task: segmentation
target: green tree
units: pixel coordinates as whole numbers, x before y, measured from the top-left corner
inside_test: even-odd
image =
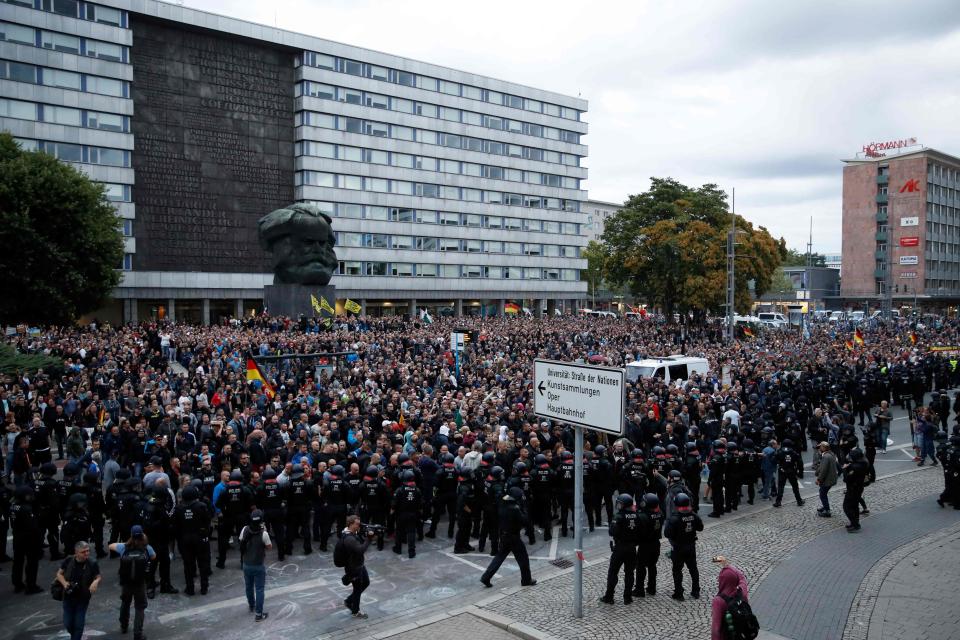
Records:
[[[606,277],[605,266],[608,257],[606,247],[603,243],[596,241],[590,241],[581,254],[587,261],[587,270],[581,270],[580,278],[588,283],[588,291],[590,295],[595,295],[597,291],[603,288]]]
[[[0,268],[3,272],[0,288],[0,323],[63,324],[102,306],[119,280],[118,268],[123,257],[123,242],[119,219],[112,205],[105,199],[103,186],[92,181],[73,167],[45,153],[23,151],[9,133],[0,133],[0,245],[5,249],[0,255]]]
[[[666,314],[693,312],[698,318],[722,311],[726,293],[726,240],[730,223],[725,194],[715,185],[709,184],[693,189],[671,179],[652,178],[650,191],[629,197],[622,209],[607,220],[603,237],[607,255],[607,279],[614,285],[628,287],[632,293],[647,302],[661,307]],[[735,308],[742,313],[748,311],[752,302],[747,283],[753,279],[757,296],[769,289],[773,273],[781,259],[781,247],[763,226],[756,228],[740,216],[736,216],[738,235]]]
[[[781,238],[782,248],[782,266],[806,266],[808,257],[806,253],[797,251],[793,249],[786,248],[785,243]],[[824,255],[817,253],[811,253],[810,256],[811,261],[810,266],[817,267],[826,267]]]

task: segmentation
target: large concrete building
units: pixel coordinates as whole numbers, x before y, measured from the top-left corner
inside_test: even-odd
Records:
[[[587,215],[587,222],[585,226],[585,232],[588,241],[593,240],[599,240],[603,233],[605,228],[606,221],[619,210],[623,206],[620,204],[595,200],[587,200],[583,205],[583,209]]]
[[[900,149],[900,153],[882,156],[875,154],[845,161],[843,176],[842,261],[841,296],[848,301],[880,300],[891,286],[895,304],[908,303],[916,299],[922,303],[935,305],[954,304],[960,296],[960,158],[924,147]]]
[[[6,0],[0,3],[0,125],[28,148],[41,149],[75,165],[104,184],[122,219],[126,242],[122,282],[115,294],[116,304],[100,317],[131,322],[159,316],[204,323],[260,308],[264,286],[272,282],[266,255],[257,245],[256,224],[260,216],[293,201],[317,201],[333,218],[340,267],[334,281],[340,298],[358,300],[369,314],[413,313],[417,308],[445,307],[453,312],[498,313],[509,299],[535,309],[571,308],[587,291],[579,276],[588,220],[582,191],[586,100],[152,0]]]

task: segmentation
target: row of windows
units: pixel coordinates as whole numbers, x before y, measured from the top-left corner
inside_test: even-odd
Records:
[[[311,141],[296,142],[296,155],[318,157],[393,166],[405,168],[464,175],[570,189],[579,189],[579,179],[566,176],[487,165],[386,151]]]
[[[418,182],[313,171],[296,171],[295,176],[295,186],[313,186],[357,190],[412,196],[435,198],[543,209],[551,209],[575,212],[579,212],[580,202],[576,200],[545,197],[534,195],[509,193]]]
[[[92,3],[75,0],[0,0],[7,3],[43,11],[50,12],[65,16],[124,28],[128,26],[126,11],[121,10]]]
[[[573,269],[514,267],[498,267],[478,265],[458,265],[423,263],[367,262],[352,261],[339,261],[338,275],[359,276],[437,277],[444,278],[485,278],[490,279],[575,281],[579,279],[579,270]]]
[[[495,91],[399,70],[309,51],[303,53],[303,63],[307,65],[361,77],[423,89],[528,111],[573,120],[580,120],[581,112],[576,109]]]
[[[5,117],[59,124],[68,126],[81,127],[118,132],[130,132],[130,118],[126,116],[60,106],[56,106],[9,99],[0,98],[0,117]]]
[[[4,79],[65,89],[125,98],[129,98],[129,83],[126,81],[63,70],[4,60],[0,60],[0,79]]]
[[[416,142],[496,155],[500,155],[571,166],[579,166],[580,156],[542,149],[471,137],[378,122],[363,119],[309,111],[301,111],[296,113],[296,125],[310,126],[344,131],[354,133]]]
[[[579,257],[579,248],[575,246],[534,243],[470,240],[451,238],[427,237],[371,233],[336,232],[338,246],[386,249],[501,254],[575,258]]]
[[[574,223],[490,215],[470,214],[454,212],[440,212],[432,210],[364,205],[349,203],[312,202],[333,217],[411,223],[434,224],[480,228],[518,230],[580,236],[580,224]]]
[[[957,181],[960,181],[960,171],[950,168],[932,163],[928,163],[928,178],[934,182],[940,184],[944,184],[948,186],[955,187],[960,186]]]
[[[580,133],[479,113],[347,88],[307,81],[303,81],[295,87],[295,96],[303,95],[411,114],[489,128],[513,133],[562,141],[575,144],[580,144]]]
[[[960,282],[954,279],[929,279],[925,279],[925,289],[927,294],[936,295],[934,294],[952,293],[960,289]]]
[[[119,167],[131,167],[131,155],[130,151],[109,148],[50,141],[41,141],[19,138],[15,138],[25,151],[40,151],[52,155],[60,161]]]
[[[38,29],[18,24],[0,21],[0,41],[4,41],[58,51],[62,53],[74,54],[111,61],[127,63],[129,55],[129,49],[125,46],[68,34]]]
[[[957,200],[958,190],[927,182],[927,195],[928,201],[937,198],[944,198],[952,202]]]

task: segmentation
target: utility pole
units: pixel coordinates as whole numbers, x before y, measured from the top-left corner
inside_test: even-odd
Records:
[[[733,342],[735,335],[734,315],[735,293],[735,265],[736,225],[735,202],[735,188],[732,189],[731,210],[731,227],[728,233],[727,248],[727,295],[726,299],[727,313],[727,338],[729,342]]]

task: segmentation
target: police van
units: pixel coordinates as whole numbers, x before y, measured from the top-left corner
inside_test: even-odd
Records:
[[[704,358],[673,355],[664,358],[646,359],[628,363],[625,370],[626,381],[635,382],[642,378],[660,378],[666,383],[673,381],[686,381],[696,374],[705,375],[709,369],[709,362]]]

